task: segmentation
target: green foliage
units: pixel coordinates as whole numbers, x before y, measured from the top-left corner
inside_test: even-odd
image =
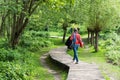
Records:
[[[36,79],[34,77],[40,78],[42,80],[46,80],[46,78],[42,78],[42,76],[46,75],[46,70],[41,69],[39,68],[40,66],[36,63],[40,61],[36,60],[36,57],[38,60],[39,56],[36,56],[36,51],[41,50],[46,47],[50,47],[54,44],[55,45],[63,45],[61,41],[57,39],[49,39],[50,34],[51,33],[42,31],[47,26],[49,27],[51,31],[58,31],[57,35],[61,36],[62,30],[62,24],[64,21],[69,22],[72,20],[76,20],[75,21],[80,23],[81,24],[87,24],[86,28],[87,27],[99,27],[102,29],[110,28],[110,30],[115,30],[119,32],[119,10],[120,6],[119,5],[119,0],[96,0],[91,2],[91,0],[51,0],[47,1],[45,0],[44,1],[43,5],[42,2],[43,0],[32,0],[33,3],[30,5],[34,5],[30,9],[29,8],[31,1],[29,0],[18,0],[18,2],[14,0],[7,0],[9,1],[4,0],[0,0],[0,11],[1,15],[0,16],[0,22],[1,24],[3,20],[4,21],[4,25],[5,37],[8,35],[9,39],[11,34],[12,26],[14,27],[14,25],[18,25],[16,29],[17,31],[18,27],[20,29],[19,25],[23,23],[24,23],[25,19],[29,17],[29,23],[28,27],[29,31],[25,30],[23,34],[20,38],[20,42],[18,46],[14,50],[10,49],[6,40],[6,39],[0,39],[0,79],[7,80],[17,80],[15,79],[24,80],[32,80]],[[106,55],[108,62],[110,62],[114,64],[120,65],[120,56],[118,51],[120,48],[120,40],[119,36],[115,33],[105,33],[105,35],[101,37],[106,41],[100,43],[100,46],[106,49],[107,50]],[[78,51],[81,52],[80,56],[90,59],[91,59],[93,62],[95,58],[99,60],[104,56],[104,50],[103,52],[93,53],[93,49],[90,49],[90,53],[89,51],[88,55],[86,51],[87,57],[85,54],[81,54],[83,50]],[[80,26],[80,33],[85,33],[85,26],[81,25],[83,26]],[[32,16],[32,11],[39,2],[41,2],[39,6]],[[29,4],[25,1],[30,1],[30,3]],[[3,19],[2,21],[2,17],[4,17],[5,21]],[[55,33],[52,33],[52,35],[56,35]],[[29,9],[30,10],[30,15],[29,13]],[[8,34],[5,33],[9,33],[9,36]],[[38,73],[41,72],[42,74]],[[43,52],[38,52],[41,53]]]
[[[100,45],[101,46],[107,50],[105,51],[107,51],[105,55],[107,59],[107,61],[113,64],[118,65],[120,66],[120,55],[119,51],[120,47],[119,44],[120,46],[120,38],[118,34],[116,33],[114,32],[116,31],[113,31],[105,33],[102,37],[102,39],[103,39],[105,40],[101,42]]]
[[[0,72],[1,70],[0,75],[0,79],[5,80],[18,80],[16,79],[22,80],[26,80],[25,77],[27,74],[26,72],[25,74],[25,69],[26,68],[22,69],[24,65],[21,65],[8,62],[0,62],[1,67],[0,65]]]
[[[29,70],[29,68],[25,68],[25,66],[28,64],[24,64],[25,57],[24,56],[24,55],[19,53],[19,50],[13,50],[9,48],[8,50],[4,48],[2,48],[1,50],[0,48],[1,53],[0,54],[0,72],[1,70],[0,75],[0,79],[7,80],[14,80],[18,79],[21,80],[25,80],[26,78],[24,77],[28,76],[28,74],[27,70]],[[22,61],[20,62],[17,61]],[[23,65],[22,63],[23,61]]]
[[[106,54],[106,56],[108,60],[108,62],[111,62],[109,63],[120,65],[120,52],[118,51],[110,50],[112,51],[108,51]]]
[[[29,48],[27,49],[34,51],[32,50],[36,51],[38,49],[45,47],[50,47],[48,46],[52,45],[52,41],[51,43],[48,39],[49,37],[49,33],[48,32],[38,31],[40,32],[36,31],[30,30],[32,31],[27,32],[23,35],[21,40],[20,45],[26,48]],[[33,37],[34,37],[34,38],[33,39]],[[23,46],[23,44],[24,44],[24,45]]]
[[[21,57],[19,52],[15,50],[8,49],[8,50],[4,48],[1,48],[0,51],[0,61],[11,61],[19,59]]]
[[[111,46],[115,47],[112,49],[115,49],[116,47],[116,49],[120,47],[118,45],[120,44],[119,39],[120,41],[119,35],[113,31],[114,32],[110,32],[104,33],[105,34],[100,37],[105,40],[101,42],[100,41],[100,45],[104,47],[108,50],[111,50],[108,48],[111,48]],[[110,47],[108,47],[109,45]]]
[[[48,32],[42,31],[32,31],[34,30],[30,31],[30,34],[32,38],[33,36],[36,37],[48,38],[50,36]]]
[[[53,77],[49,74],[48,74],[47,70],[46,70],[40,65],[39,60],[40,55],[41,55],[50,49],[48,47],[46,50],[42,48],[41,48],[34,50],[36,47],[36,45],[35,46],[31,45],[33,46],[33,50],[32,52],[31,47],[25,47],[25,43],[24,45],[23,43],[22,46],[24,46],[24,47],[19,46],[14,49],[14,50],[8,47],[1,46],[3,47],[0,50],[0,79],[3,80],[35,80],[33,79],[40,80],[38,79],[42,80],[46,80],[46,77],[43,77],[47,75],[51,80],[53,80]],[[50,43],[46,41],[47,44]],[[34,42],[34,44],[37,44],[37,43]],[[33,52],[34,51],[34,54]]]
[[[40,63],[39,58],[42,54],[47,52],[51,47],[53,44],[52,40],[49,39],[49,35],[50,36],[48,32],[41,31],[37,30],[36,31],[34,30],[26,30],[22,36],[21,36],[19,45],[18,46],[17,45],[15,49],[11,49],[9,45],[8,47],[8,43],[7,43],[5,38],[1,38],[0,41],[0,79],[3,80],[45,80],[49,78],[51,80],[53,80],[53,76],[49,74],[45,68],[44,69]],[[47,77],[43,77],[45,76],[47,75]],[[45,48],[47,49],[44,49]]]
[[[117,17],[119,16],[119,12],[120,12],[118,7],[120,7],[119,4],[118,0],[113,0],[115,1],[111,0],[113,1],[105,0],[99,0],[91,1],[92,0],[86,2],[89,2],[88,6],[89,4],[88,11],[90,11],[86,13],[87,15],[86,23],[88,28],[89,26],[89,28],[94,30],[95,28],[99,30],[104,30],[113,28],[117,26],[118,26],[119,23]],[[88,13],[90,14],[87,14]]]
[[[113,31],[112,32],[108,32],[104,33],[105,34],[101,37],[105,40],[110,39],[117,41],[119,40],[119,38],[118,34]]]
[[[80,32],[78,33],[82,34],[86,34],[87,32],[87,30],[85,26],[83,25],[78,25],[80,26],[79,29],[80,27]]]

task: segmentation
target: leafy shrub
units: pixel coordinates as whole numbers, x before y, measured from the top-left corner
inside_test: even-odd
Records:
[[[30,31],[33,33],[31,33],[33,37],[39,37],[48,38],[50,36],[48,32],[38,31],[40,32],[34,31]]]
[[[11,61],[16,60],[20,58],[20,52],[19,54],[16,50],[8,49],[8,50],[4,48],[1,48],[0,51],[0,61]]]
[[[0,80],[34,80],[35,76],[35,75],[39,74],[40,71],[38,72],[34,72],[35,69],[37,71],[36,68],[41,66],[39,66],[39,62],[40,61],[36,62],[38,59],[35,54],[30,52],[24,48],[22,48],[18,47],[16,50],[8,49],[0,49],[0,52],[3,51],[3,53],[1,53],[0,58],[1,59],[0,64]],[[11,60],[12,58],[12,62]]]
[[[104,42],[100,43],[105,45],[102,45],[107,48],[107,47],[111,46],[118,47],[116,46],[120,45],[120,38],[118,34],[114,32],[110,33],[107,33],[103,35]]]
[[[104,33],[103,38],[105,40],[110,39],[115,40],[119,39],[118,34],[114,32],[109,32],[111,33]]]
[[[21,39],[19,44],[14,50],[9,48],[8,44],[5,39],[0,39],[0,80],[35,80],[35,78],[39,78],[39,80],[42,74],[39,73],[42,71],[45,73],[46,73],[46,71],[40,68],[39,59],[38,61],[40,54],[39,55],[35,54],[35,53],[44,47],[50,47],[48,46],[52,45],[51,41],[49,41],[49,34],[46,32],[39,32],[31,30],[29,31],[24,32],[24,36],[23,34],[20,39]],[[45,80],[44,78],[43,80]]]
[[[107,39],[104,44],[107,46],[114,45],[116,43],[111,39]]]
[[[21,41],[23,45],[24,43],[29,46],[31,45],[32,41],[34,45],[34,43],[35,43],[39,44],[37,43],[39,42],[48,41],[49,36],[50,36],[48,32],[38,31],[40,32],[35,31],[31,30],[33,31],[27,32],[23,35],[21,39],[23,39]],[[36,41],[37,41],[37,42],[36,42]],[[29,45],[29,44],[30,44],[30,45]]]
[[[120,38],[118,34],[114,32],[110,32],[112,33],[108,33],[104,34],[103,38],[105,41],[101,44],[105,44],[101,46],[104,46],[105,47],[107,51],[106,55],[107,59],[107,61],[113,64],[120,65],[120,55],[119,51],[120,47],[119,44],[120,46]]]
[[[21,65],[9,62],[0,62],[0,72],[1,70],[0,75],[0,79],[3,80],[26,80],[25,77],[27,74],[28,73],[24,71],[26,71],[25,68],[22,67],[25,65]]]
[[[80,28],[79,32],[80,34],[84,34],[87,33],[87,30],[85,26],[84,25],[80,25]]]
[[[106,55],[106,56],[108,60],[108,62],[115,64],[120,65],[120,52],[118,51],[110,50],[112,51],[108,51]]]
[[[30,50],[35,51],[39,49],[44,47],[48,47],[52,45],[52,42],[50,41],[46,38],[37,38],[39,39],[35,38],[34,39],[27,41],[28,40],[24,40],[19,44],[26,48]]]
[[[31,31],[25,33],[22,37],[20,43],[21,46],[26,48],[34,52],[35,51],[43,47],[50,47],[48,46],[52,45],[52,42],[48,40],[50,39],[48,39],[50,35],[49,34],[48,32],[39,31],[39,32],[31,30]]]

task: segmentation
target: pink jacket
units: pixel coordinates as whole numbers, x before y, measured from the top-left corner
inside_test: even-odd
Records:
[[[76,33],[75,32],[76,37],[76,41],[75,44],[79,44],[82,48],[83,44],[80,34]],[[75,33],[73,33],[70,38],[70,40],[73,40],[74,34]]]

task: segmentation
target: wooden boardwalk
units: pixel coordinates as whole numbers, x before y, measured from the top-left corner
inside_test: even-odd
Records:
[[[66,80],[105,80],[101,74],[101,73],[97,65],[93,64],[91,64],[80,61],[79,62],[78,64],[73,63],[72,58],[71,56],[66,53],[67,47],[62,47],[54,49],[49,52],[50,57],[54,60],[67,66],[68,67],[69,67],[68,75]]]

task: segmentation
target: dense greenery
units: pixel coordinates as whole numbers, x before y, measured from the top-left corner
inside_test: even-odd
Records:
[[[14,49],[9,48],[9,45],[8,47],[6,42],[5,44],[5,39],[1,39],[0,44],[1,42],[0,48],[1,46],[0,51],[0,79],[5,80],[18,80],[16,79],[23,80],[34,80],[35,78],[39,80],[39,79],[43,79],[43,80],[46,78],[42,76],[47,75],[49,76],[48,77],[52,78],[52,75],[48,75],[48,73],[46,72],[48,71],[39,66],[41,65],[39,60],[40,55],[41,55],[50,49],[49,48],[50,45],[51,47],[53,43],[52,42],[48,40],[48,33],[37,32],[35,31],[31,31],[27,32],[27,30],[22,37],[21,42],[20,42],[18,47],[16,47],[16,49],[12,50]],[[44,47],[48,47],[47,49],[44,49]],[[35,38],[32,37],[34,36]],[[43,74],[40,74],[41,73]]]
[[[101,46],[104,47],[104,49],[106,49],[106,54],[105,54],[109,63],[109,62],[116,65],[119,65],[120,66],[120,54],[119,53],[120,46],[119,45],[120,45],[120,35],[117,34],[117,33],[115,33],[113,30],[111,33],[106,33],[106,35],[102,36],[103,37],[103,40],[106,40],[103,43],[101,43]],[[106,35],[107,35],[107,36]]]
[[[89,40],[84,42],[86,47],[87,45],[89,49],[87,53],[85,51],[87,47],[84,49],[80,49],[80,52],[84,52],[80,54],[80,59],[84,60],[88,58],[88,61],[90,56],[91,61],[95,60],[99,62],[99,59],[103,64],[107,62],[116,66],[118,66],[118,70],[119,70],[120,62],[120,52],[119,54],[120,44],[120,21],[120,10],[120,1],[118,0],[0,0],[0,79],[7,80],[17,80],[15,79],[24,80],[33,80],[38,79],[45,80],[44,74],[45,75],[47,75],[50,80],[53,80],[53,78],[39,63],[39,57],[43,54],[50,50],[55,45],[59,45],[59,46],[63,45],[62,41],[65,42],[65,37],[70,35],[70,28],[74,28],[75,27],[80,28],[80,33],[84,38]],[[50,37],[57,36],[63,37],[60,42],[54,38],[50,39]],[[88,35],[88,39],[87,36],[83,36],[84,35]],[[95,50],[97,52],[94,52],[94,48]],[[86,43],[90,43],[91,44],[86,44]],[[120,79],[119,77],[118,80]]]

